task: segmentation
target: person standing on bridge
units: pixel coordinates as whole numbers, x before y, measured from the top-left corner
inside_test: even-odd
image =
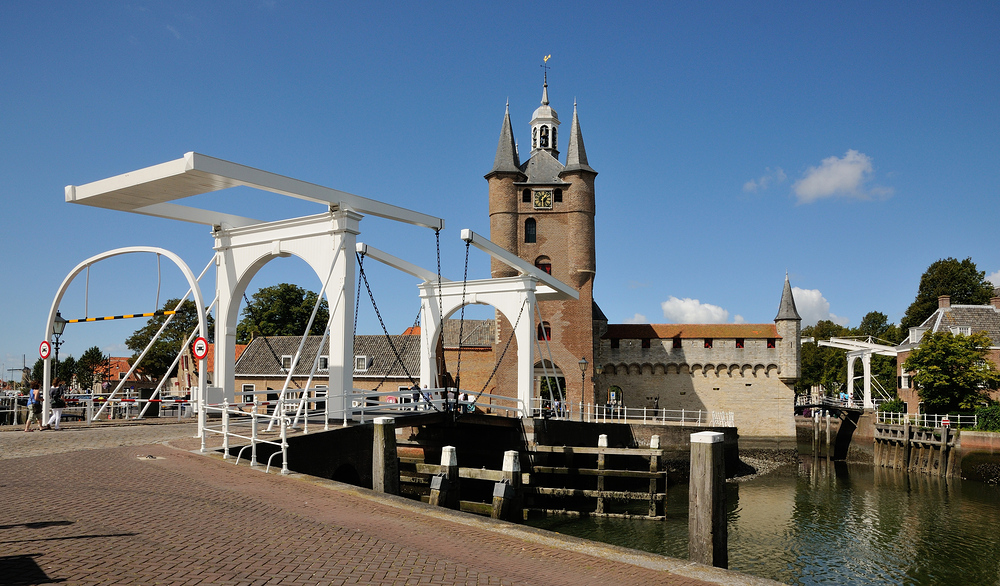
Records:
[[[55,386],[50,391],[50,395],[52,410],[52,414],[46,425],[40,429],[47,430],[61,430],[59,425],[62,412],[66,405],[63,388],[61,382],[57,381]]]
[[[27,419],[24,432],[33,431],[30,429],[32,420],[35,421],[38,429],[40,430],[43,428],[40,420],[43,406],[38,384],[34,382],[28,394],[27,403]]]

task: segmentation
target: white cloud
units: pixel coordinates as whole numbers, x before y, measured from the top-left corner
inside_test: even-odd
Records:
[[[986,277],[986,280],[992,283],[994,287],[1000,287],[1000,270],[999,270],[991,274]]]
[[[824,198],[836,196],[845,196],[858,198],[887,197],[893,194],[892,188],[876,186],[867,191],[863,185],[870,180],[873,173],[872,158],[853,149],[847,151],[842,158],[834,156],[823,159],[819,167],[810,167],[801,179],[793,184],[792,188],[800,203],[809,203]]]
[[[633,317],[625,319],[623,323],[628,324],[648,324],[649,322],[645,315],[639,313],[635,313]]]
[[[848,318],[841,317],[831,313],[829,303],[818,289],[810,290],[802,289],[798,287],[793,287],[792,292],[796,307],[802,319],[802,327],[814,325],[821,320],[828,320],[845,327],[849,322]]]
[[[779,167],[773,171],[769,168],[765,168],[765,174],[757,179],[752,179],[746,182],[743,186],[743,192],[756,192],[760,190],[765,190],[773,184],[780,184],[786,180],[788,175]]]
[[[661,303],[664,317],[672,323],[684,323],[715,324],[728,322],[728,311],[718,306],[702,303],[696,299],[685,298],[681,300],[671,295],[668,300]]]

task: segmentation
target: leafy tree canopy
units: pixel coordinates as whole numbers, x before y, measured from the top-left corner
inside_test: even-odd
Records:
[[[930,413],[945,413],[972,410],[988,399],[986,391],[1000,387],[1000,374],[988,356],[991,340],[985,333],[979,332],[969,336],[953,334],[949,331],[924,333],[920,346],[911,353],[903,365],[904,370],[914,372],[912,379],[918,389],[918,393],[926,411]]]
[[[237,343],[248,343],[255,336],[302,336],[317,300],[318,294],[304,289],[296,285],[284,283],[263,288],[256,292],[242,311],[243,317],[237,325]],[[322,299],[309,335],[322,335],[329,320],[328,300]]]
[[[76,374],[78,382],[81,388],[88,389],[92,388],[95,382],[102,382],[103,378],[103,374],[108,364],[108,360],[99,347],[95,346],[85,351],[77,362]]]
[[[993,285],[985,279],[985,271],[979,271],[970,257],[960,261],[950,257],[933,262],[922,275],[916,298],[907,310],[900,323],[900,327],[905,333],[909,328],[918,326],[938,308],[938,296],[950,295],[952,304],[964,304],[983,305],[988,304],[993,292]]]
[[[844,351],[836,348],[818,346],[818,341],[827,340],[832,337],[844,337],[852,334],[849,329],[828,320],[821,320],[817,324],[803,328],[802,333],[802,338],[813,338],[813,341],[801,345],[801,375],[796,384],[796,390],[800,392],[808,392],[813,386],[822,385],[827,391],[836,392],[846,388],[846,355]]]
[[[188,300],[181,305],[165,330],[140,364],[139,371],[143,374],[158,379],[171,374],[167,372],[188,337],[199,326],[196,305]],[[149,319],[144,327],[136,331],[126,341],[127,347],[135,353],[130,359],[130,365],[137,359],[169,316],[159,315]],[[213,342],[214,321],[209,314],[207,322],[208,340]],[[164,303],[162,310],[173,310],[180,300],[172,298]]]

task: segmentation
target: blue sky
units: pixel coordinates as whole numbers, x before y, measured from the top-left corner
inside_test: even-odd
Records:
[[[824,317],[855,326],[867,311],[880,310],[896,323],[914,297],[923,270],[938,258],[971,258],[1000,285],[1000,247],[997,243],[1000,173],[998,98],[1000,94],[1000,5],[994,2],[682,3],[405,3],[128,1],[120,2],[7,2],[0,5],[0,196],[4,202],[0,302],[0,356],[6,369],[35,362],[46,314],[60,282],[77,263],[102,251],[129,245],[159,246],[175,251],[198,273],[211,258],[212,239],[205,227],[68,204],[63,189],[175,159],[191,150],[444,217],[441,251],[445,277],[461,280],[464,249],[457,232],[466,227],[488,235],[486,184],[508,98],[516,140],[526,145],[530,113],[540,104],[542,56],[550,54],[549,95],[567,130],[576,100],[590,164],[598,171],[596,299],[612,322],[773,321],[787,270],[806,324]],[[60,307],[67,318],[148,311],[187,290],[179,274],[164,263],[158,285],[155,257],[146,255],[103,262],[73,284]],[[436,264],[433,232],[366,217],[360,239],[431,269]],[[410,326],[418,307],[414,279],[374,265],[368,274],[390,331]],[[95,346],[125,356],[124,339],[142,324],[137,320],[68,326],[61,357]],[[211,198],[250,217],[285,217],[322,211],[313,206],[267,194],[236,191]],[[316,290],[321,286],[298,260],[268,264],[251,288],[288,281]],[[359,333],[380,331],[372,309],[361,304]],[[488,276],[488,258],[473,250],[469,276]]]

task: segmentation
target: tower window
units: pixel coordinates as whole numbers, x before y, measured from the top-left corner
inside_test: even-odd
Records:
[[[558,148],[557,145],[557,127],[553,127],[552,130],[552,136],[551,138],[552,148]]]
[[[611,349],[616,349],[620,348],[620,340],[617,338],[611,338],[610,341],[610,345]]]
[[[681,349],[682,345],[681,338],[679,336],[672,338],[672,348],[675,349]]]
[[[744,338],[737,338],[735,342],[735,347],[738,349],[744,349],[745,343],[745,342]]]
[[[563,190],[558,188],[554,190],[553,198],[554,202],[562,202],[563,200]]]
[[[646,349],[651,348],[651,340],[647,338],[645,338],[641,340],[641,348],[642,348]]]
[[[704,348],[708,349],[713,348],[713,339],[711,338],[705,338],[704,341]]]
[[[522,192],[522,202],[525,203],[531,203],[532,199],[531,194],[531,190],[529,189],[524,189]]]
[[[551,274],[552,268],[550,259],[546,256],[542,256],[535,259],[534,266],[542,270],[548,274]]]
[[[537,332],[537,340],[551,340],[551,328],[549,322],[543,322],[539,324]]]
[[[539,144],[540,148],[549,148],[549,128],[546,124],[540,127],[539,138]]]
[[[538,137],[537,136],[537,128],[532,128],[532,149],[537,148]]]
[[[768,338],[767,341],[767,348],[770,349],[774,349],[776,346],[776,339],[774,338]]]
[[[524,239],[524,243],[534,243],[537,241],[536,226],[536,222],[534,218],[529,218],[525,220]]]

